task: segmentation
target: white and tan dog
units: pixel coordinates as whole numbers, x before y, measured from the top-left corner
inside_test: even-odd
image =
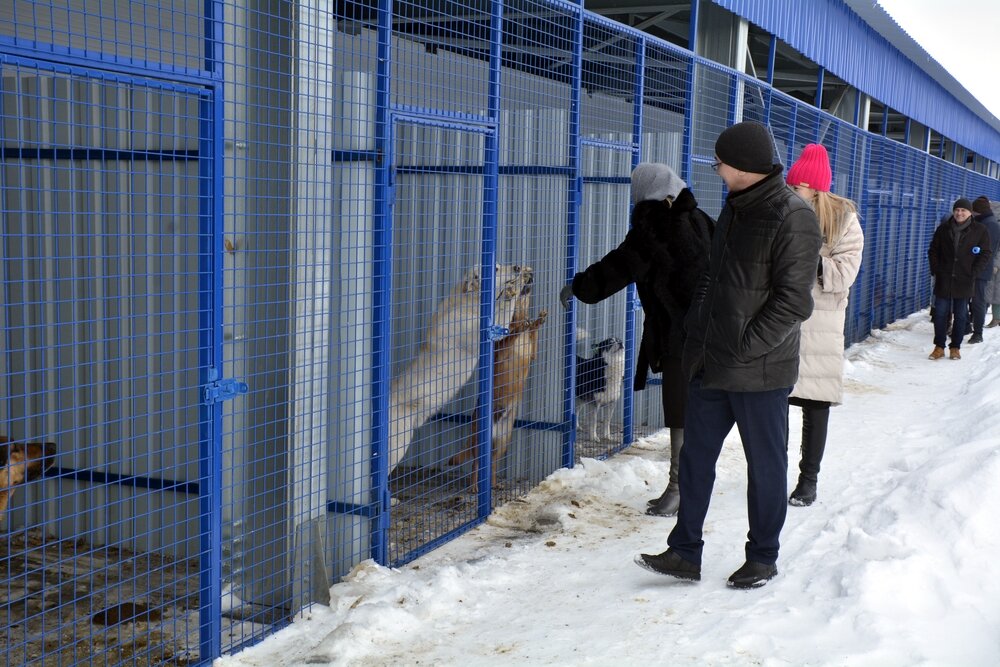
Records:
[[[389,427],[389,468],[390,473],[405,456],[416,429],[448,403],[474,375],[478,364],[480,335],[480,281],[478,269],[473,269],[437,308],[416,358],[400,375],[392,380],[390,388]],[[493,320],[495,326],[507,328],[513,317],[517,296],[533,282],[533,269],[516,265],[497,265],[495,274]]]

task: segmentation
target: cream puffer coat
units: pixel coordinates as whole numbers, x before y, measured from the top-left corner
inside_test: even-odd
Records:
[[[842,235],[831,244],[825,240],[821,249],[822,275],[813,286],[814,311],[801,326],[799,378],[790,396],[811,400],[828,402],[836,406],[842,402],[843,386],[843,364],[845,315],[850,288],[858,276],[863,256],[864,238],[858,217],[855,213],[850,213],[843,227]]]

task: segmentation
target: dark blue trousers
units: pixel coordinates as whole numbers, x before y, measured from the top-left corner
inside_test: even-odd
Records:
[[[975,292],[971,304],[971,312],[973,328],[973,333],[982,336],[984,327],[987,310],[990,304],[987,301],[986,294],[989,281],[977,278],[975,281]]]
[[[725,439],[735,423],[739,430],[748,467],[747,494],[749,529],[745,551],[747,560],[768,564],[777,562],[780,533],[787,513],[787,487],[788,397],[792,387],[760,392],[737,392],[703,389],[699,375],[690,383],[685,423],[685,444],[681,451],[679,476],[680,504],[676,524],[668,538],[668,544],[681,558],[700,565],[704,543],[702,535],[716,476],[716,466]]]
[[[935,297],[934,329],[934,346],[945,348],[947,342],[949,323],[951,327],[951,343],[949,347],[957,349],[961,347],[962,340],[966,334],[969,314],[969,299],[954,299],[946,297]]]

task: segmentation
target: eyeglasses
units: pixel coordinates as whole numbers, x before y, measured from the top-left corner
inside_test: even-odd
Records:
[[[719,160],[717,160],[711,163],[711,165],[713,171],[718,172],[719,168],[723,163]]]

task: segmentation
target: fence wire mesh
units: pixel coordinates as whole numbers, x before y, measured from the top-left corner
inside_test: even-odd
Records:
[[[769,124],[785,165],[812,141],[826,145],[833,161],[834,191],[857,201],[867,241],[862,272],[850,295],[847,342],[929,304],[931,285],[924,256],[935,226],[957,196],[1000,198],[996,181],[818,110],[761,82],[560,0],[254,1],[102,2],[96,10],[82,0],[15,0],[0,5],[0,192],[2,196],[0,449],[7,473],[0,539],[0,664],[202,664],[269,635],[310,604],[330,602],[330,587],[366,559],[396,567],[483,522],[497,505],[521,497],[553,471],[587,456],[606,457],[662,425],[658,381],[636,395],[629,390],[643,317],[632,288],[592,306],[561,307],[558,292],[572,276],[617,246],[629,229],[629,173],[642,160],[668,163],[686,180],[706,212],[718,214],[726,193],[711,166],[717,134],[736,121],[753,119]],[[628,360],[609,422],[593,432],[576,396],[576,360],[607,336],[623,339]]]

